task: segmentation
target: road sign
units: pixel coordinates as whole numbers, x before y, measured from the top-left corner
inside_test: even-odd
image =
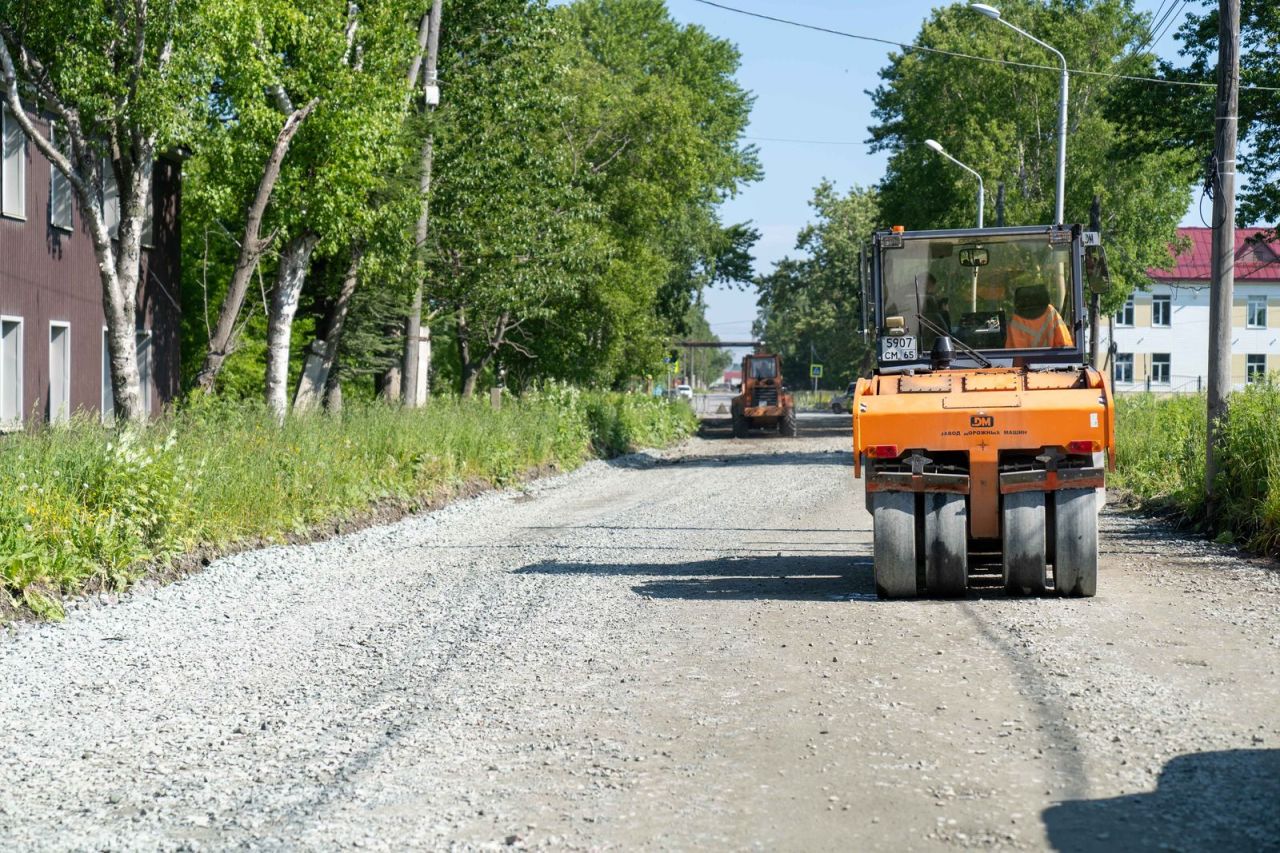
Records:
[[[815,379],[823,377],[823,365],[819,364],[810,364],[810,376]]]

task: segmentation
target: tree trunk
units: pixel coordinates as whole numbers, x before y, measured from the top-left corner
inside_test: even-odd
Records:
[[[325,396],[325,409],[330,414],[336,415],[341,413],[343,406],[342,388],[337,367],[337,360],[330,371],[326,385]]]
[[[305,411],[317,407],[329,386],[329,378],[333,371],[346,319],[349,313],[351,300],[359,280],[359,270],[363,255],[363,249],[357,246],[352,252],[351,262],[345,275],[338,295],[327,311],[323,327],[315,342],[320,348],[319,370],[313,375],[304,370],[294,401],[294,411]]]
[[[310,258],[319,238],[312,232],[304,232],[289,241],[282,250],[269,312],[265,386],[266,403],[278,421],[282,422],[288,411],[287,390],[292,322],[296,314],[300,294],[309,266]]]
[[[420,364],[429,375],[430,345],[428,340],[426,358],[422,359],[422,314],[425,290],[426,266],[421,256],[424,251],[428,233],[430,192],[433,158],[433,137],[429,132],[423,143],[420,156],[420,212],[416,227],[415,242],[418,255],[416,287],[410,312],[405,322],[405,344],[402,368],[402,398],[408,406],[415,407],[425,404],[429,391],[419,394]],[[437,79],[437,59],[442,7],[442,0],[433,0],[431,10],[425,21],[426,33],[420,27],[418,52],[410,69],[408,85],[411,92],[416,87],[419,67],[425,46],[425,60],[424,87],[435,86]]]
[[[461,373],[461,395],[463,399],[469,399],[474,392],[478,370],[471,360],[471,352],[470,331],[467,320],[465,308],[459,308],[456,313],[455,321],[456,337]]]
[[[433,156],[433,138],[429,133],[423,145],[420,163],[420,184],[421,208],[416,230],[416,245],[419,258],[416,268],[417,280],[412,306],[406,322],[406,335],[402,382],[402,393],[405,404],[414,407],[422,405],[426,402],[425,395],[419,400],[419,368],[421,361],[422,316],[426,279],[426,265],[420,255],[424,252],[428,234],[429,212],[429,197],[431,181]],[[428,342],[426,368],[429,373],[430,351]]]
[[[503,344],[510,316],[506,313],[498,320],[492,336],[486,330],[483,342],[483,353],[477,357],[477,348],[471,340],[471,329],[467,321],[465,309],[458,309],[456,316],[456,324],[458,347],[462,381],[461,386],[461,395],[463,399],[469,399],[474,395],[480,375],[497,354]]]
[[[388,404],[397,404],[402,401],[400,395],[402,384],[401,365],[391,366],[377,377],[375,384],[378,397]]]
[[[303,108],[290,113],[279,133],[272,151],[267,160],[253,200],[249,207],[244,231],[240,243],[240,250],[227,292],[219,311],[218,322],[210,339],[204,361],[195,381],[196,386],[206,393],[212,392],[217,375],[236,344],[236,327],[254,271],[262,254],[270,246],[271,238],[264,240],[260,235],[262,220],[291,142],[305,120],[318,104],[319,99],[313,99]]]
[[[68,110],[51,91],[45,91],[51,111],[62,119],[59,125],[67,135],[69,155],[53,145],[52,141],[36,129],[21,102],[17,74],[6,39],[0,38],[0,86],[11,117],[19,124],[25,136],[70,183],[79,202],[81,218],[90,233],[101,281],[115,417],[132,423],[146,420],[137,362],[137,294],[140,277],[140,249],[145,202],[150,195],[155,138],[137,133],[128,136],[127,145],[113,145],[117,153],[110,166],[117,174],[117,185],[125,190],[116,245],[108,231],[98,197],[102,184],[102,161],[87,142],[76,111]],[[24,72],[31,73],[24,53]]]
[[[118,184],[127,188],[122,206],[115,250],[115,286],[114,293],[104,284],[105,305],[108,330],[108,352],[111,362],[113,405],[116,418],[128,422],[144,422],[150,414],[145,407],[137,356],[138,321],[137,312],[137,298],[141,269],[141,234],[147,199],[150,195],[153,163],[148,144],[131,168],[119,168],[113,163],[111,167],[116,170]]]

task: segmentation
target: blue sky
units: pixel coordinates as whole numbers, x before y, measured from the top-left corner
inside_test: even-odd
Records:
[[[810,217],[809,201],[813,187],[827,177],[843,189],[855,184],[867,186],[880,180],[887,158],[884,153],[871,153],[866,144],[872,106],[866,91],[875,87],[891,47],[824,34],[743,16],[688,0],[666,0],[672,16],[683,24],[696,24],[735,43],[743,55],[738,81],[757,96],[747,137],[758,146],[764,170],[764,180],[749,186],[722,208],[725,222],[752,221],[762,235],[755,251],[757,271],[767,271],[775,261],[793,250],[796,232]],[[933,8],[943,4],[921,0],[874,2],[867,0],[721,0],[735,7],[850,32],[910,43]],[[719,288],[707,292],[708,318],[715,333],[722,339],[748,338],[756,312],[754,291]],[[1162,56],[1175,55],[1174,24],[1153,48]],[[1159,3],[1154,0],[1137,0],[1137,9],[1154,13]],[[813,140],[835,144],[775,140]]]

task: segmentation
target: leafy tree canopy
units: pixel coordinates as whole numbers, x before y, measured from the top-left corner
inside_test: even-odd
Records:
[[[1042,224],[1052,220],[1056,177],[1059,79],[1055,58],[1033,42],[961,5],[936,9],[917,36],[916,44],[1013,62],[1051,66],[1045,70],[997,64],[917,51],[892,56],[873,95],[877,124],[871,128],[871,147],[891,153],[886,175],[880,187],[885,219],[912,229],[974,226],[976,186],[972,177],[924,146],[925,139],[937,139],[951,154],[983,175],[987,188],[986,223],[994,224],[994,189],[1002,181],[1007,189],[1005,224]],[[1112,76],[1075,74],[1070,80],[1065,217],[1068,223],[1087,223],[1092,197],[1100,197],[1113,289],[1103,300],[1104,311],[1117,308],[1134,288],[1147,285],[1147,268],[1169,266],[1176,226],[1187,206],[1196,160],[1185,150],[1156,149],[1123,155],[1127,132],[1108,114],[1108,105],[1127,91]],[[1139,49],[1148,36],[1149,16],[1134,12],[1130,0],[1011,0],[1000,5],[1004,17],[1062,51],[1070,68],[1112,73],[1151,74],[1155,58]]]
[[[816,188],[811,203],[817,218],[798,233],[796,248],[803,256],[779,260],[772,272],[756,279],[760,317],[754,331],[772,351],[782,354],[784,374],[789,383],[802,387],[808,382],[810,358],[824,365],[824,385],[841,387],[858,377],[867,351],[861,334],[863,320],[859,270],[859,251],[862,241],[877,227],[880,220],[877,191],[855,187],[842,196],[831,182],[825,181]]]
[[[1267,0],[1241,0],[1241,87],[1238,100],[1239,172],[1245,180],[1237,185],[1237,222],[1241,227],[1263,222],[1280,231],[1280,93],[1274,90],[1280,87],[1280,4]],[[1125,127],[1133,150],[1142,153],[1178,147],[1198,162],[1213,154],[1215,88],[1202,86],[1152,85],[1135,82],[1123,85],[1109,104],[1110,113]],[[1184,64],[1160,60],[1159,74],[1170,80],[1184,82],[1216,82],[1219,20],[1216,1],[1205,0],[1201,14],[1191,16],[1176,34]],[[1271,91],[1248,88],[1252,86],[1270,87]]]

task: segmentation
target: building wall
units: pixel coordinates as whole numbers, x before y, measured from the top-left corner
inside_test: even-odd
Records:
[[[1115,325],[1114,332],[1117,352],[1134,354],[1134,381],[1130,383],[1116,382],[1117,392],[1145,390],[1151,373],[1152,354],[1167,353],[1170,357],[1170,383],[1150,385],[1152,391],[1196,392],[1207,382],[1209,315],[1209,289],[1202,281],[1183,285],[1154,284],[1149,292],[1139,292],[1134,295],[1134,325],[1130,327]],[[1232,326],[1232,381],[1238,387],[1244,386],[1246,357],[1250,354],[1265,355],[1268,372],[1280,370],[1280,281],[1254,283],[1236,282],[1233,295]],[[1246,306],[1250,295],[1267,297],[1267,326],[1261,329],[1246,328]],[[1153,327],[1153,296],[1169,295],[1171,299],[1170,326]],[[1105,320],[1100,331],[1104,353],[1111,342]]]
[[[93,247],[77,202],[73,203],[72,229],[68,231],[52,225],[50,209],[52,166],[29,141],[22,152],[25,165],[25,219],[0,215],[0,315],[23,319],[23,420],[45,420],[49,411],[50,323],[67,323],[70,327],[70,403],[72,412],[99,412],[103,388],[103,331],[105,324],[101,281]],[[149,395],[153,415],[178,391],[179,257],[178,210],[181,172],[178,163],[161,158],[154,168],[153,248],[143,250],[142,279],[139,290],[139,327],[152,335],[152,365]],[[47,123],[36,121],[41,132],[48,133]]]

